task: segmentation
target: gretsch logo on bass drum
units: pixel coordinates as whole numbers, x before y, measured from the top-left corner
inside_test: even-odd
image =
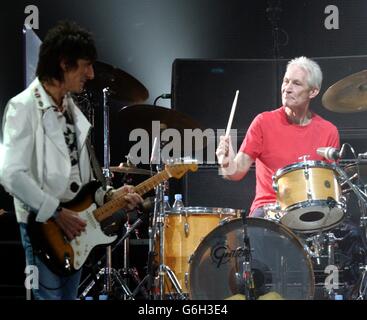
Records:
[[[245,255],[245,251],[243,247],[239,247],[235,249],[228,248],[227,246],[223,245],[217,245],[212,248],[211,253],[211,258],[214,263],[216,263],[218,269],[221,265],[228,263],[231,259],[236,258],[244,257]]]

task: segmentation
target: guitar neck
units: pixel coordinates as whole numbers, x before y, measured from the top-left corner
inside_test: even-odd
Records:
[[[119,209],[123,208],[127,204],[123,196],[122,188],[119,188],[116,192],[118,193],[118,197],[108,202],[99,208],[94,211],[94,215],[96,219],[100,222],[105,219],[111,216],[115,212]],[[162,182],[169,179],[170,176],[166,170],[161,172],[148,179],[136,186],[133,190],[141,196],[142,196],[146,193],[151,190]]]

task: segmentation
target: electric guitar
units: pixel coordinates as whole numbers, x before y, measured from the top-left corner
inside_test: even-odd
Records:
[[[73,200],[62,204],[62,206],[71,210],[79,213],[80,217],[87,222],[85,230],[77,237],[70,241],[56,222],[54,218],[51,218],[44,223],[36,222],[36,213],[30,213],[28,220],[28,232],[35,254],[55,273],[61,275],[69,275],[75,272],[81,268],[85,262],[92,249],[98,245],[111,243],[117,239],[117,235],[108,236],[101,229],[100,222],[104,220],[126,205],[123,194],[117,194],[116,198],[106,203],[102,206],[98,208],[94,202],[94,193],[100,185],[98,181],[92,181],[84,186]],[[162,182],[172,177],[179,179],[188,171],[197,171],[197,163],[166,165],[164,170],[141,183],[135,187],[135,192],[142,196]]]

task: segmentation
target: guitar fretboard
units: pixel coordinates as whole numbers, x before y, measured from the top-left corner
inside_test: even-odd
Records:
[[[95,218],[100,222],[110,216],[119,209],[125,206],[126,202],[122,194],[121,196],[108,202],[101,207],[95,210],[94,213]],[[169,179],[170,177],[167,171],[165,170],[150,178],[141,183],[134,188],[135,192],[141,196],[151,190],[162,182]]]

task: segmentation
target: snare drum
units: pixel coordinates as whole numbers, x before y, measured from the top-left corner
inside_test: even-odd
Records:
[[[338,182],[336,173],[330,164],[319,161],[306,161],[290,165],[278,170],[273,178],[273,187],[276,193],[277,201],[282,212],[281,223],[298,232],[313,232],[333,228],[341,222],[345,213],[345,205],[342,199],[341,192],[341,188]]]
[[[184,293],[187,293],[189,289],[188,282],[188,270],[190,258],[204,237],[212,230],[218,226],[222,222],[235,218],[240,214],[240,210],[225,208],[193,207],[183,207],[179,211],[167,213],[164,220],[163,249],[163,263],[171,269],[176,276]],[[165,278],[165,289],[166,293],[175,291],[167,277]]]

